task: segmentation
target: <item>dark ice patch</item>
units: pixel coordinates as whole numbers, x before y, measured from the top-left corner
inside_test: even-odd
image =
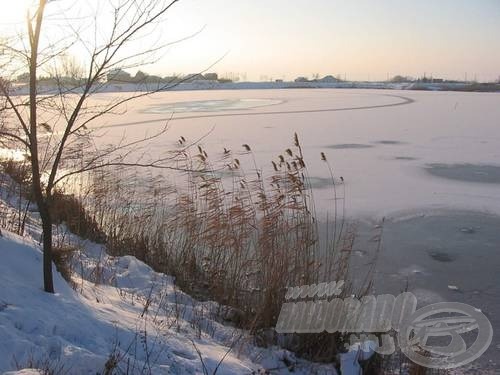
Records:
[[[361,144],[356,144],[352,143],[354,144],[337,144],[325,146],[326,148],[335,149],[363,149],[375,147],[373,145]]]
[[[405,144],[405,142],[403,142],[395,140],[380,140],[380,141],[373,142],[377,144],[388,145],[398,145]]]
[[[455,260],[456,256],[452,254],[443,251],[437,250],[431,250],[429,251],[428,252],[429,256],[436,261],[441,262],[451,262]]]
[[[333,183],[331,178],[313,177],[309,177],[308,180],[310,187],[314,189],[322,189],[326,188],[333,187]],[[336,179],[335,180],[335,184],[337,184],[338,183]]]
[[[450,164],[434,163],[425,165],[425,170],[430,174],[439,177],[454,180],[468,182],[487,183],[500,184],[500,166],[471,164]]]
[[[418,160],[418,159],[414,157],[402,156],[397,156],[393,158],[395,159],[394,160],[410,161],[417,160]]]

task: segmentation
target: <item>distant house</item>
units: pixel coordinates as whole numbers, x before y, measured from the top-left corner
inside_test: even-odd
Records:
[[[327,83],[334,83],[339,82],[339,79],[338,79],[331,75],[328,75],[318,80],[318,82]]]
[[[201,74],[199,73],[192,73],[194,74],[189,74],[184,77],[183,80],[184,82],[191,83],[196,81],[205,80],[207,79]]]
[[[275,82],[278,83],[283,83],[283,79],[276,79]]]
[[[309,82],[309,80],[307,78],[303,77],[299,77],[295,79],[295,82],[299,83],[302,82]]]
[[[419,79],[420,82],[425,83],[443,83],[445,79],[429,77],[424,76],[423,78]]]
[[[218,79],[218,74],[216,73],[206,73],[205,75],[204,73],[204,78],[207,80],[213,81],[217,81]]]

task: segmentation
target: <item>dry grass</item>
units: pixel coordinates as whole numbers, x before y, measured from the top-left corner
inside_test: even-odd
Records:
[[[106,239],[105,235],[100,229],[97,223],[92,216],[90,216],[84,207],[81,199],[71,194],[66,194],[59,190],[54,192],[52,197],[51,212],[54,224],[58,225],[64,223],[71,232],[83,238],[89,239],[98,243],[104,243]]]
[[[31,176],[29,166],[26,162],[19,162],[11,160],[0,160],[0,185],[3,201],[8,202],[7,205],[0,201],[0,226],[10,231],[22,236],[24,233],[26,222],[28,218],[28,212],[31,202],[31,191],[29,187]]]
[[[284,299],[286,287],[347,279],[350,254],[355,237],[354,231],[345,221],[344,182],[335,178],[325,154],[318,155],[317,162],[325,164],[325,171],[331,175],[332,204],[326,230],[320,230],[315,211],[315,203],[301,145],[296,135],[291,147],[271,161],[272,171],[268,176],[257,166],[250,146],[244,144],[240,152],[223,151],[217,160],[210,160],[205,150],[199,146],[194,151],[175,152],[174,165],[187,171],[175,177],[182,182],[176,188],[167,183],[169,177],[129,168],[117,169],[98,169],[85,177],[85,188],[79,187],[75,194],[56,192],[52,212],[56,223],[64,223],[76,234],[96,240],[105,240],[109,252],[114,255],[132,255],[152,266],[155,270],[175,276],[177,284],[185,291],[200,299],[213,299],[224,305],[232,306],[238,315],[232,322],[253,332],[258,344],[265,345],[278,342],[306,357],[317,360],[331,361],[339,351],[341,336],[333,334],[276,336],[274,329]],[[364,292],[352,290],[348,283],[345,287],[345,293],[366,293],[370,284],[369,279]],[[68,254],[61,252],[63,258]]]
[[[106,233],[109,252],[118,255],[133,255],[153,266],[156,270],[174,275],[182,288],[200,297],[210,297],[224,304],[236,307],[243,312],[242,325],[255,331],[274,326],[283,301],[286,287],[318,282],[345,279],[349,253],[353,238],[344,223],[341,197],[332,174],[332,186],[335,196],[334,204],[335,219],[330,222],[329,238],[320,238],[315,214],[314,201],[299,140],[295,136],[293,146],[272,162],[274,173],[266,178],[255,164],[251,148],[246,144],[238,155],[226,151],[214,167],[202,147],[198,147],[194,155],[186,154],[176,160],[177,165],[188,170],[182,177],[184,184],[179,190],[165,185],[165,178],[125,170],[118,173],[106,170],[94,175],[96,183],[92,184],[92,193],[86,198],[85,207],[91,207],[92,220]],[[251,165],[247,173],[244,169],[244,160]]]
[[[274,329],[284,299],[286,287],[347,279],[350,254],[355,237],[354,229],[345,222],[344,190],[343,181],[334,177],[325,155],[318,155],[317,162],[325,164],[325,171],[331,175],[332,204],[329,219],[322,230],[316,218],[315,203],[299,138],[295,136],[291,147],[271,161],[272,173],[265,175],[257,165],[250,146],[244,144],[240,152],[223,151],[219,159],[212,161],[202,147],[196,147],[194,152],[176,153],[175,166],[186,171],[175,177],[180,183],[175,187],[167,184],[172,175],[164,176],[134,169],[98,170],[88,177],[87,190],[78,197],[89,218],[105,234],[108,251],[114,255],[132,255],[152,266],[157,271],[175,276],[177,285],[198,299],[212,299],[224,305],[231,306],[237,315],[231,322],[250,331],[258,344],[265,345],[277,342],[310,359],[332,361],[339,350],[340,335],[334,334],[277,336]],[[369,281],[363,291],[354,291],[348,282],[344,288],[346,294],[367,292]]]

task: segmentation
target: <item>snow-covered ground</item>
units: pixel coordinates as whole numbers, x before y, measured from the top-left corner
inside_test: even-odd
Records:
[[[102,246],[81,239],[67,232],[63,226],[58,228],[58,233],[65,236],[65,242],[78,249],[73,264],[73,289],[53,266],[56,295],[48,294],[42,291],[42,254],[37,239],[41,238],[36,211],[32,207],[24,238],[2,229],[0,239],[0,371],[21,375],[38,373],[22,369],[30,367],[52,371],[56,374],[98,374],[117,367],[115,373],[146,374],[254,374],[262,373],[285,374],[337,374],[333,366],[316,364],[298,359],[288,351],[275,347],[265,349],[256,347],[247,332],[234,328],[220,317],[228,314],[228,309],[211,302],[199,302],[177,289],[171,277],[153,271],[150,267],[131,256],[109,257]],[[0,205],[2,216],[8,217],[16,207],[16,198],[7,194],[0,185]]]

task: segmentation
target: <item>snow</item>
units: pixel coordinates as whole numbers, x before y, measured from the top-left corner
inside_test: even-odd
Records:
[[[103,369],[115,345],[120,345],[120,351],[124,351],[131,344],[134,350],[124,353],[122,367],[129,359],[134,365],[136,371],[151,365],[152,373],[202,373],[201,362],[191,341],[195,340],[208,371],[212,373],[229,348],[218,343],[204,331],[199,339],[189,323],[189,315],[197,311],[193,300],[179,291],[174,293],[172,279],[155,273],[144,264],[131,257],[125,257],[118,260],[117,282],[123,289],[105,285],[96,285],[83,281],[82,295],[73,290],[54,269],[56,295],[43,293],[40,287],[42,278],[41,271],[42,254],[34,243],[4,231],[4,237],[0,239],[0,282],[3,287],[0,293],[0,370],[13,370],[16,362],[20,364],[27,363],[31,357],[41,362],[48,360],[55,363],[61,363],[73,373],[90,374]],[[222,364],[218,374],[248,373],[259,367],[248,359],[229,353]],[[166,296],[161,310],[156,306],[151,306],[151,317],[147,311],[142,318],[145,308],[144,291],[161,285]],[[172,300],[179,293],[177,308],[183,311],[184,318],[176,320],[164,311],[172,311],[174,307]],[[214,321],[207,321],[207,326],[211,325],[219,339],[228,334],[225,328]],[[167,322],[178,327],[179,332],[169,329],[160,333],[160,328]],[[145,348],[144,342],[149,343],[149,349]],[[147,363],[148,356],[154,359]]]
[[[47,369],[75,374],[91,374],[102,373],[112,357],[116,358],[121,371],[129,373],[178,374],[239,374],[262,373],[272,368],[274,374],[337,374],[332,365],[315,364],[296,358],[294,354],[276,347],[262,348],[254,346],[247,332],[222,324],[217,312],[224,307],[212,302],[199,302],[177,288],[172,277],[154,271],[147,265],[131,256],[113,257],[107,255],[103,246],[79,238],[67,232],[64,236],[79,250],[74,262],[73,289],[53,267],[56,294],[45,293],[42,289],[42,252],[34,238],[39,238],[39,227],[35,217],[23,238],[3,229],[0,238],[0,336],[0,372],[10,374],[38,374],[39,372],[22,367],[35,367],[43,371]],[[6,200],[5,186],[0,186],[0,204],[11,210],[17,202]]]

